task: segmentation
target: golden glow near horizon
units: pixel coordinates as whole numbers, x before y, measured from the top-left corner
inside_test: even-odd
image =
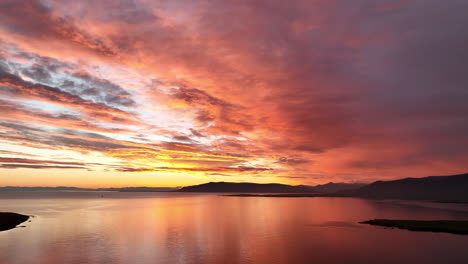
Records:
[[[412,20],[411,12],[420,12],[424,6],[404,4],[374,4],[365,8],[371,15],[351,21],[332,22],[359,11],[345,3],[335,5],[326,1],[297,1],[293,6],[281,0],[270,4],[266,10],[260,0],[240,4],[230,1],[214,1],[208,5],[203,1],[122,1],[106,0],[93,2],[93,8],[81,1],[3,0],[0,6],[0,185],[104,187],[121,186],[180,186],[215,181],[274,182],[292,184],[319,184],[329,182],[352,182],[403,177],[458,173],[467,169],[468,152],[462,148],[467,136],[465,98],[456,87],[462,87],[467,78],[450,69],[448,59],[437,62],[438,56],[420,59],[411,49],[424,38],[425,54],[442,54],[458,58],[458,52],[441,52],[435,43],[446,43],[435,36],[432,42],[426,40],[428,29],[414,26],[411,40],[399,36],[402,29],[392,20],[400,10],[402,19]],[[453,31],[447,31],[447,40],[458,35]],[[363,23],[376,27],[363,30]]]

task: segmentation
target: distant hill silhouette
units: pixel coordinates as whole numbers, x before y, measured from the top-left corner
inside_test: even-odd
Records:
[[[373,199],[390,199],[413,200],[428,200],[444,202],[468,202],[468,173],[466,174],[448,176],[433,176],[422,178],[408,178],[391,181],[378,181],[357,189],[338,192],[339,196],[349,196]]]
[[[313,186],[310,188],[313,188],[313,192],[318,193],[335,193],[341,191],[356,189],[368,185],[364,183],[333,183],[331,182],[326,184]]]
[[[350,184],[346,183],[330,183],[314,186],[300,185],[294,186],[290,185],[270,183],[269,184],[222,182],[213,182],[197,185],[184,187],[180,189],[160,187],[134,187],[112,188],[103,188],[93,189],[70,187],[0,187],[0,191],[109,191],[132,192],[152,192],[163,191],[196,192],[237,193],[244,194],[248,193],[281,194],[274,197],[280,196],[288,197],[287,194],[307,194],[312,197],[316,194],[321,194],[316,196],[343,197],[354,197],[370,199],[422,200],[428,200],[442,202],[455,202],[468,203],[468,173],[464,174],[447,176],[433,176],[422,178],[408,178],[390,181],[377,181],[370,184],[354,183]],[[303,197],[300,195],[295,195],[294,197]]]
[[[16,192],[21,191],[105,191],[128,192],[158,192],[173,191],[177,188],[163,187],[131,187],[109,188],[98,188],[94,189],[90,188],[66,187],[61,186],[57,187],[26,187],[8,186],[0,187],[0,191],[12,191]]]
[[[178,190],[180,192],[208,192],[231,193],[331,193],[343,190],[347,190],[353,188],[357,188],[363,186],[363,184],[330,183],[323,185],[312,186],[300,185],[295,186],[282,184],[275,184],[271,183],[269,184],[247,183],[221,182],[212,182],[208,183],[184,187]]]

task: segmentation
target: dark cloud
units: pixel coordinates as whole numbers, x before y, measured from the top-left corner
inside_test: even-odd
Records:
[[[182,100],[190,104],[195,105],[206,105],[221,106],[228,107],[233,105],[220,99],[213,96],[202,90],[194,88],[190,88],[184,87],[186,85],[180,84],[174,84],[179,85],[178,88],[173,88],[171,92],[174,97]]]
[[[92,50],[107,56],[112,56],[116,53],[105,45],[102,40],[77,27],[73,18],[69,17],[60,17],[55,15],[51,7],[46,5],[38,0],[27,0],[23,1],[5,0],[0,3],[0,27],[5,29],[12,33],[23,35],[40,39],[47,39],[47,38],[64,40],[78,45],[84,48]]]
[[[18,129],[22,126],[25,131],[35,129],[35,128],[12,123],[12,120],[20,120],[23,122],[33,122],[55,127],[60,127],[80,129],[91,131],[104,132],[111,133],[120,132],[124,129],[108,128],[102,127],[98,124],[83,119],[81,115],[77,113],[57,112],[46,112],[40,109],[34,108],[28,108],[27,106],[9,101],[0,100],[0,112],[2,112],[4,122],[0,122],[0,125],[11,128]],[[59,133],[64,133],[68,129],[66,129]],[[91,133],[89,132],[81,132],[84,133]],[[121,121],[125,123],[125,120]],[[101,134],[100,137],[104,137]]]
[[[302,164],[313,163],[313,161],[305,159],[298,158],[280,157],[277,161],[277,163],[282,163],[290,165],[298,165]]]
[[[190,131],[193,136],[200,137],[205,137],[207,136],[202,133],[192,128],[190,128]]]
[[[1,150],[0,149],[0,154],[9,155],[15,155],[26,156],[31,156],[29,157],[37,156],[32,154],[26,153],[13,151]]]
[[[62,162],[58,161],[42,160],[31,159],[17,158],[8,158],[0,157],[0,163],[15,163],[20,164],[18,163],[25,164],[48,164],[65,165],[69,165],[82,166],[86,165],[86,164],[79,162]]]
[[[1,68],[3,72],[20,77],[23,76],[31,79],[33,83],[40,83],[46,85],[53,86],[72,95],[81,97],[86,100],[92,100],[99,103],[117,107],[131,107],[136,104],[129,92],[118,85],[107,80],[99,78],[81,70],[77,70],[77,65],[70,63],[61,62],[55,59],[48,57],[43,57],[36,54],[19,51],[17,47],[10,45],[0,45],[0,49],[13,50],[13,56],[17,56],[27,60],[30,63],[18,63],[11,59],[0,59],[5,66]],[[57,82],[62,84],[56,85]]]
[[[7,92],[16,94],[18,96],[32,97],[52,103],[62,104],[66,106],[71,106],[86,111],[90,111],[94,114],[110,115],[112,113],[127,116],[131,115],[117,108],[114,108],[105,104],[97,103],[92,100],[86,100],[78,96],[62,90],[58,88],[47,85],[39,84],[26,81],[15,75],[5,72],[0,72],[0,84],[8,88],[2,90]]]
[[[177,141],[187,142],[191,142],[193,141],[190,137],[181,135],[176,135],[178,136],[172,136],[172,140],[173,139]]]
[[[36,128],[23,125],[19,124],[3,122],[0,122],[0,126],[6,127],[22,132],[43,132],[43,130]]]
[[[43,83],[47,83],[50,80],[51,76],[48,71],[47,71],[39,65],[38,64],[34,64],[34,65],[27,69],[23,69],[21,72],[21,74],[30,78],[38,81]]]
[[[0,138],[14,140],[17,134],[16,141],[27,142],[31,144],[40,145],[53,148],[59,146],[71,148],[83,151],[94,150],[104,152],[112,150],[132,148],[133,147],[129,142],[121,141],[116,141],[100,134],[68,129],[59,129],[53,132],[48,129],[43,129],[31,127],[19,124],[1,122],[0,126],[6,127],[16,130],[13,132],[0,134]]]
[[[133,0],[129,1],[100,1],[97,3],[93,1],[88,2],[93,5],[97,12],[101,14],[98,19],[105,22],[113,22],[133,24],[138,24],[150,23],[154,22],[158,18],[147,8],[145,8],[141,2],[137,0]]]
[[[89,165],[103,165],[101,164],[88,164],[81,162],[65,162],[61,161],[43,160],[34,159],[16,158],[8,158],[0,157],[0,168],[5,168],[14,169],[21,168],[44,169],[48,169],[52,168],[57,169],[87,169]]]
[[[121,149],[129,148],[133,147],[122,142],[102,141],[97,141],[78,138],[73,138],[61,136],[56,136],[48,135],[43,143],[53,146],[64,146],[72,148],[80,149],[85,150],[94,150],[104,152],[114,149]]]
[[[110,138],[101,134],[83,131],[79,131],[68,129],[60,129],[57,131],[61,134],[68,135],[72,135],[89,138],[98,139],[110,139]]]
[[[240,166],[238,167],[213,167],[205,168],[201,167],[195,168],[171,167],[143,167],[139,168],[133,167],[122,167],[117,169],[118,171],[131,172],[137,172],[164,171],[197,172],[246,172],[255,173],[274,170],[272,168],[250,167]]]
[[[192,107],[195,112],[195,120],[205,126],[210,125],[211,129],[220,132],[237,135],[242,131],[251,131],[254,125],[253,120],[255,119],[253,115],[250,115],[244,112],[245,109],[241,105],[227,101],[213,95],[206,91],[192,87],[188,81],[182,81],[180,80],[176,82],[159,81],[156,85],[164,85],[172,87],[169,92],[169,96],[173,99],[180,100]]]
[[[0,164],[0,168],[11,169],[19,169],[23,168],[36,169],[87,169],[86,167],[76,166],[64,166],[44,165],[39,165],[21,164]]]
[[[282,178],[295,179],[306,179],[309,177],[303,176],[287,176],[281,175],[279,176],[275,176],[278,177]]]
[[[205,124],[211,122],[215,120],[215,115],[211,113],[207,110],[203,109],[200,109],[199,111],[198,109],[195,119],[198,121]]]
[[[49,114],[48,117],[61,120],[81,120],[81,118],[79,116],[70,114],[62,113],[58,113],[56,114]]]
[[[129,107],[135,105],[135,101],[131,98],[131,94],[127,91],[118,85],[111,82],[107,80],[95,77],[85,72],[75,72],[72,76],[76,78],[82,82],[82,84],[75,83],[71,84],[69,83],[66,85],[70,85],[75,89],[79,89],[78,93],[82,96],[91,98],[96,101],[108,104],[109,105]]]

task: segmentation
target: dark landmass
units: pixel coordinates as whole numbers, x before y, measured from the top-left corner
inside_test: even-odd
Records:
[[[414,231],[439,232],[443,232],[455,234],[468,234],[468,221],[442,220],[432,221],[410,220],[398,220],[378,219],[361,222],[359,223],[363,224],[367,224],[387,227],[394,228],[404,229]]]
[[[378,181],[367,185],[359,184],[330,184],[314,186],[308,186],[307,191],[255,191],[255,189],[250,191],[245,190],[241,192],[239,187],[233,191],[220,190],[219,192],[235,192],[239,194],[227,195],[228,196],[251,197],[349,197],[380,200],[418,200],[445,203],[468,203],[468,174],[459,174],[461,175],[443,176],[433,176],[422,178],[408,178],[391,181]],[[202,191],[210,187],[214,187],[215,182],[210,184],[190,187],[196,190]],[[266,194],[253,194],[261,192]],[[231,183],[223,183],[231,185]]]
[[[296,186],[281,184],[234,183],[230,182],[213,182],[197,185],[184,187],[180,189],[161,187],[135,187],[113,188],[100,188],[94,189],[71,187],[0,187],[0,191],[107,191],[130,192],[166,192],[170,191],[183,192],[203,192],[226,193],[238,193],[229,196],[236,196],[251,197],[255,196],[272,197],[350,197],[381,200],[420,200],[447,203],[468,203],[468,173],[459,175],[445,176],[434,176],[422,178],[408,178],[391,181],[378,181],[370,184],[354,183],[350,184],[344,183],[330,183],[322,185],[313,186],[301,185]]]
[[[231,193],[233,192],[238,193],[307,193],[312,192],[311,187],[303,185],[295,186],[280,184],[268,184],[246,183],[219,182],[211,182],[209,183],[184,187],[178,190],[178,192],[208,192]]]
[[[241,197],[335,197],[331,194],[310,193],[301,193],[293,194],[295,193],[278,194],[258,194],[244,193],[241,193],[237,194],[231,194],[223,195],[221,196]]]
[[[301,185],[296,186],[281,184],[275,184],[271,183],[269,184],[247,183],[219,182],[211,182],[209,183],[185,187],[178,190],[178,192],[206,192],[229,193],[274,193],[303,194],[326,193],[352,189],[363,186],[363,184],[329,183],[324,185],[311,186]]]
[[[364,183],[333,183],[332,182],[325,184],[321,185],[311,186],[314,193],[334,193],[342,191],[352,190],[368,185]]]
[[[0,191],[83,191],[92,190],[90,189],[81,188],[73,187],[26,187],[8,186],[3,186],[5,187],[0,187]]]
[[[342,191],[351,190],[352,190],[363,187],[367,185],[366,183],[336,183],[330,182],[330,183],[319,185],[313,186],[313,191],[317,193],[334,193]]]
[[[445,203],[460,204],[464,204],[468,203],[468,200],[437,200],[432,202],[441,203]]]
[[[459,203],[468,202],[468,174],[459,174],[461,175],[443,176],[434,176],[422,178],[408,178],[391,181],[378,181],[357,189],[337,192],[336,194],[340,196],[347,196],[371,199],[387,199],[410,200],[421,200],[443,202],[455,202]]]
[[[0,212],[0,231],[3,231],[8,230],[14,228],[18,225],[28,220],[29,216],[8,212]]]
[[[0,187],[0,191],[10,191],[14,192],[29,191],[104,191],[127,192],[168,192],[172,191],[177,190],[176,188],[162,187],[133,187],[111,188],[89,188],[67,187],[61,187],[63,186],[55,187],[24,187],[8,186]]]
[[[98,191],[109,191],[128,192],[169,192],[177,190],[177,188],[163,187],[125,187],[121,188],[108,188],[98,189]]]

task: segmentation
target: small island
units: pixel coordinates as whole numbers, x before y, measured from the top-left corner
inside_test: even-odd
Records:
[[[361,222],[359,223],[363,224],[367,224],[387,227],[391,228],[395,228],[404,229],[412,231],[440,232],[450,233],[455,234],[468,234],[468,221],[446,220],[425,221],[421,220],[400,220],[378,219]]]
[[[3,231],[8,230],[14,228],[18,225],[28,220],[30,216],[15,213],[7,212],[0,212],[0,231]]]

